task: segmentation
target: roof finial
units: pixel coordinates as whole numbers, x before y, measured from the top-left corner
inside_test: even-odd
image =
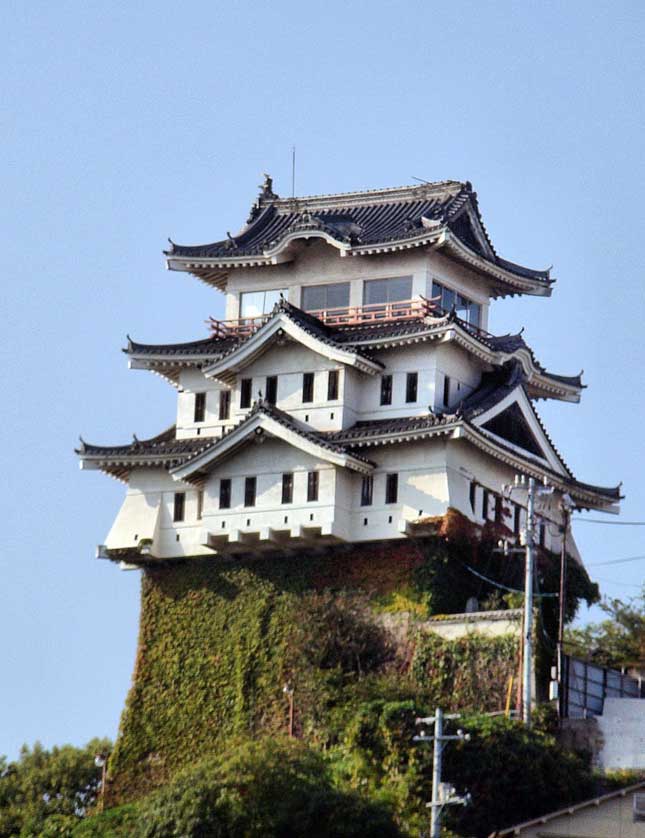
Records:
[[[263,174],[264,179],[263,183],[260,187],[261,190],[260,195],[260,200],[274,200],[279,197],[273,190],[273,178],[267,173]]]

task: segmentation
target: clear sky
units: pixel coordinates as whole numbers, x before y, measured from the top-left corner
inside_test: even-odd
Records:
[[[2,7],[1,196],[3,358],[1,591],[2,685],[0,692],[0,752],[15,756],[21,742],[83,743],[94,735],[115,735],[134,661],[140,576],[93,559],[122,501],[123,485],[97,472],[80,472],[72,450],[80,432],[91,442],[113,444],[156,433],[172,423],[176,394],[160,377],[128,370],[121,351],[127,336],[152,343],[206,337],[204,318],[223,314],[222,297],[188,275],[165,272],[161,252],[168,236],[181,243],[207,243],[241,227],[265,170],[273,174],[277,191],[289,195],[291,145],[297,144],[297,194],[312,194],[413,183],[412,178],[472,180],[491,236],[501,255],[535,268],[553,264],[557,282],[552,299],[524,298],[495,302],[490,326],[495,333],[526,327],[525,336],[546,368],[568,375],[585,368],[586,390],[581,405],[541,403],[541,412],[558,447],[580,480],[609,485],[624,480],[624,520],[645,520],[643,457],[644,390],[643,115],[645,8],[641,2],[362,2],[122,2],[5,2]],[[576,533],[586,561],[608,595],[636,595],[645,561],[595,567],[599,562],[645,554],[645,528],[577,524]]]

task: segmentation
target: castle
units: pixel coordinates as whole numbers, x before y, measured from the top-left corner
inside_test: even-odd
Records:
[[[131,567],[155,566],[184,557],[270,556],[357,542],[381,542],[425,535],[430,521],[454,508],[477,525],[493,520],[520,534],[527,512],[518,493],[507,503],[500,490],[519,473],[547,481],[555,491],[541,502],[540,544],[550,550],[560,549],[563,496],[568,495],[575,508],[616,511],[620,489],[590,485],[576,479],[549,437],[534,407],[539,398],[578,402],[583,388],[581,377],[552,373],[543,367],[520,334],[496,336],[487,330],[491,302],[512,295],[550,296],[554,280],[548,271],[530,269],[500,258],[488,237],[471,184],[453,181],[312,197],[279,198],[268,175],[241,232],[205,246],[171,244],[165,255],[169,270],[188,272],[226,296],[226,319],[210,322],[211,336],[187,343],[147,345],[129,339],[126,351],[130,367],[156,372],[178,391],[176,424],[151,439],[107,447],[82,442],[78,450],[81,468],[99,469],[127,484],[126,498],[98,555]],[[578,556],[571,535],[567,550]]]

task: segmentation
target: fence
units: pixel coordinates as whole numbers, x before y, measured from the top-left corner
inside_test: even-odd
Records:
[[[593,715],[602,715],[605,698],[645,698],[645,683],[619,671],[588,662],[565,654],[562,661],[562,690],[561,694],[562,704],[561,710],[563,718],[583,718]]]

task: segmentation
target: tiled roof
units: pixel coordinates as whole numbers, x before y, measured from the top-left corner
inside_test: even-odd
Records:
[[[132,442],[124,445],[110,446],[101,446],[87,443],[82,439],[79,447],[74,451],[82,457],[107,459],[153,457],[166,461],[178,460],[197,453],[212,445],[213,438],[206,437],[183,439],[176,439],[176,426],[173,425],[155,437],[143,440],[134,437]]]
[[[220,338],[212,337],[205,339],[188,342],[171,344],[145,344],[132,341],[128,335],[128,345],[123,351],[128,354],[136,355],[173,356],[202,356],[207,358],[220,355],[239,343],[239,339],[234,337],[228,338]]]
[[[475,192],[469,182],[447,181],[398,188],[322,196],[281,199],[272,191],[272,182],[267,179],[245,227],[235,236],[228,234],[226,239],[203,245],[180,245],[171,241],[171,249],[165,252],[168,257],[222,260],[244,257],[260,257],[279,245],[290,234],[313,232],[327,235],[346,247],[357,248],[411,242],[431,236],[434,231],[447,228],[472,251],[505,271],[546,286],[551,283],[549,271],[533,270],[502,259],[495,253],[482,221]],[[480,236],[476,235],[469,220],[469,212],[477,219]]]
[[[459,417],[454,414],[427,414],[422,416],[404,417],[363,421],[359,421],[345,430],[326,433],[326,438],[331,441],[349,445],[355,445],[360,442],[367,441],[371,438],[393,436],[401,434],[412,434],[439,427],[454,424],[459,421]]]

